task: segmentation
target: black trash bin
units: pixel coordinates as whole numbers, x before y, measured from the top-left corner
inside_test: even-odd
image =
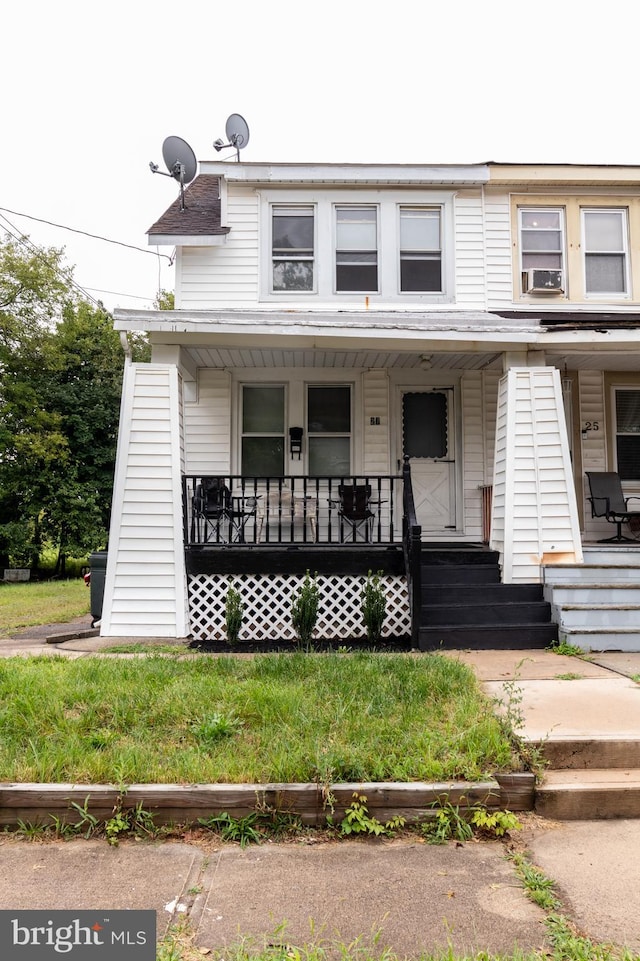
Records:
[[[102,613],[108,551],[98,551],[91,554],[89,558],[90,574],[90,609],[92,617],[92,626],[101,619]]]

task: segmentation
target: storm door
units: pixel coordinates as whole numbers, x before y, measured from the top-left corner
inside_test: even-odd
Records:
[[[453,405],[453,388],[438,389],[406,391],[402,395],[402,455],[409,455],[417,520],[425,534],[442,533],[455,529],[455,447]]]

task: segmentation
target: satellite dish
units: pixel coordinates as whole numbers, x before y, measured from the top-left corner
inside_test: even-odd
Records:
[[[195,155],[189,144],[178,136],[169,136],[164,140],[162,150],[163,158],[171,176],[183,184],[188,184],[194,179],[197,171],[197,163]]]
[[[195,178],[197,170],[197,163],[195,155],[188,143],[178,136],[170,136],[164,140],[162,148],[163,158],[168,169],[168,173],[161,172],[157,164],[150,162],[149,166],[152,173],[157,173],[174,178],[180,183],[181,210],[185,210],[184,193],[184,186],[189,183]]]
[[[249,129],[247,123],[241,115],[237,114],[231,114],[227,119],[225,131],[229,142],[225,144],[220,137],[213,145],[217,152],[228,147],[232,147],[236,149],[238,162],[240,157],[240,150],[247,146],[249,139]]]

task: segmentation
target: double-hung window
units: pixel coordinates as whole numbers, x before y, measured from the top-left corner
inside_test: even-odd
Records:
[[[441,212],[439,208],[431,208],[400,206],[400,288],[402,292],[440,292],[442,288],[442,254],[441,231]]]
[[[337,206],[336,211],[336,292],[378,292],[378,219],[376,206]]]
[[[585,293],[590,294],[611,294],[624,295],[627,291],[627,222],[625,209],[594,209],[582,209],[585,282]]]
[[[615,392],[615,417],[617,470],[622,480],[640,480],[640,390],[617,388]]]
[[[351,391],[349,385],[327,385],[325,386],[308,386],[307,394],[308,469],[311,476],[349,477],[351,470]]]
[[[241,441],[242,463],[241,470],[243,475],[253,477],[282,477],[284,472],[285,434],[285,388],[281,385],[244,385],[242,389],[242,437]]]
[[[520,208],[520,220],[521,266],[523,272],[531,269],[552,270],[564,269],[564,212],[562,208]]]
[[[299,291],[314,292],[314,205],[286,206],[277,205],[272,207],[272,261],[273,265],[272,288],[274,292],[291,291]]]

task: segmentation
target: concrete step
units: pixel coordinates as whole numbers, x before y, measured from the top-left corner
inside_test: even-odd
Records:
[[[640,624],[640,604],[602,604],[566,604],[559,608],[557,618],[560,631],[567,629],[586,628],[626,629],[635,627],[637,629]]]
[[[569,628],[563,625],[558,628],[559,640],[578,648],[586,653],[591,652],[617,651],[630,653],[640,651],[640,626],[624,628],[582,627]]]
[[[546,818],[560,820],[586,820],[610,818],[640,818],[640,768],[618,768],[612,769],[568,770],[547,770],[542,781],[536,788],[535,812]]]
[[[629,604],[640,605],[640,577],[636,580],[620,583],[587,583],[583,581],[577,581],[561,583],[545,584],[544,591],[544,599],[558,606],[581,604]]]
[[[640,540],[637,544],[599,545],[583,546],[583,559],[585,564],[629,565],[640,569]]]
[[[551,770],[619,769],[640,768],[640,739],[621,739],[617,737],[551,738],[531,742],[540,752]]]
[[[597,584],[602,582],[619,584],[629,582],[640,583],[640,568],[636,566],[607,564],[587,565],[547,565],[544,569],[544,581],[546,585],[565,584],[575,581],[582,583]]]

